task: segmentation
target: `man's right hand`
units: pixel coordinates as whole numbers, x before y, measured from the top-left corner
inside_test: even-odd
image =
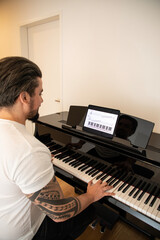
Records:
[[[108,190],[110,190],[114,187],[108,185],[107,182],[103,182],[100,180],[98,181],[94,184],[93,184],[91,180],[88,184],[87,191],[87,193],[88,195],[93,198],[93,202],[97,201],[104,197],[105,196],[111,196],[116,195],[110,191]]]

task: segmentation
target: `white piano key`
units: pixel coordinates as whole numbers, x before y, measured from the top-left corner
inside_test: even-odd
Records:
[[[147,215],[147,210],[148,212],[150,202],[153,200],[154,196],[152,196],[147,204],[143,203],[145,204],[142,206],[141,212],[146,215]],[[149,193],[148,196],[150,195]]]
[[[156,201],[156,204],[151,216],[153,216],[153,217],[155,220],[157,216],[160,211],[159,212],[158,208],[160,205],[160,199],[159,197]]]
[[[112,192],[116,194],[118,189],[124,182],[120,181],[116,186],[109,190],[109,192]],[[116,195],[112,196],[115,197],[115,196]]]
[[[123,190],[121,196],[120,194],[120,199],[123,199],[121,201],[127,204],[128,206],[130,203],[128,199],[129,199],[129,194],[132,190],[132,189],[135,187],[131,185],[128,190],[124,193],[123,194]]]
[[[101,180],[100,179],[96,179],[96,176],[93,180],[94,185],[97,181]],[[107,176],[106,177],[102,182],[104,182],[112,176],[109,176],[111,175]]]
[[[149,195],[148,193],[144,193],[144,194],[140,201],[139,200],[139,205],[137,206],[137,210],[141,212],[142,212],[142,210],[145,204],[144,203],[147,198]]]
[[[155,219],[157,214],[158,214],[158,210],[157,209],[160,203],[160,199],[158,198],[157,198],[153,206],[152,207],[150,206],[147,212],[147,216],[152,217],[154,219]]]
[[[62,169],[66,171],[74,176],[79,178],[81,180],[87,183],[91,180],[94,178],[92,177],[84,172],[83,172],[79,170],[73,166],[72,167],[69,163],[73,162],[76,159],[74,159],[68,163],[63,162],[63,161],[56,158],[54,158],[52,162],[53,162],[53,166],[54,165],[61,168]],[[79,164],[78,168],[80,166]]]
[[[149,206],[144,203],[147,198],[148,198],[149,194],[150,193],[145,193],[141,200],[139,205],[137,209],[137,210],[142,212],[144,214],[146,210],[147,212],[148,207]]]
[[[130,202],[130,206],[136,209],[138,209],[138,208],[140,201],[137,200],[139,195],[142,193],[142,189],[140,192],[136,197],[137,198],[133,198],[134,194],[135,194],[138,189],[135,191],[135,193],[131,194],[133,195],[129,197],[128,200]]]
[[[160,211],[158,211],[158,212],[155,219],[156,221],[160,222]]]
[[[127,184],[124,186],[122,190],[118,191],[119,187],[123,185],[125,181],[120,181],[115,187],[109,190],[109,192],[113,192],[116,194],[112,197],[123,203],[137,210],[147,216],[152,218],[159,222],[160,222],[160,213],[157,209],[160,204],[160,200],[159,197],[151,208],[149,205],[155,196],[152,196],[148,203],[149,204],[144,204],[145,201],[149,195],[148,193],[145,193],[143,197],[138,201],[138,196],[142,193],[142,189],[134,199],[133,197],[137,190],[130,196],[128,195],[134,188],[134,186],[130,186]],[[92,176],[87,173],[86,172],[90,170],[94,170],[94,167],[88,165],[88,167],[83,171],[79,170],[80,167],[85,166],[85,163],[83,162],[79,165],[77,167],[71,166],[71,164],[70,163],[75,161],[75,159],[73,159],[67,163],[63,162],[63,160],[68,158],[70,156],[66,156],[62,159],[61,160],[57,159],[60,153],[56,153],[58,154],[53,158],[53,165],[54,165],[69,173],[83,181],[87,183],[92,179],[94,184],[95,183],[100,179],[96,179],[96,177],[103,173],[103,171],[97,171],[97,174],[92,177]],[[110,175],[106,175],[105,179],[103,179],[103,182],[107,182],[112,176],[112,174]],[[129,186],[128,190],[124,193],[123,194],[123,190],[128,186]],[[116,179],[116,181],[112,184],[114,185],[118,179]]]

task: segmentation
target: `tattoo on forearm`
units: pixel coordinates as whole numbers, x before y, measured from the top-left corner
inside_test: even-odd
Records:
[[[54,220],[58,219],[62,219],[64,220],[74,216],[81,210],[81,204],[78,198],[74,197],[60,199],[60,194],[58,190],[53,191],[53,188],[51,192],[51,190],[49,185],[44,189],[33,194],[29,196],[30,200],[35,202],[37,206],[41,208],[48,216]]]
[[[55,200],[48,199],[44,199],[42,195],[39,195],[37,199],[37,205],[44,211],[48,214],[49,214],[52,219],[67,219],[70,217],[75,216],[80,209],[80,207],[79,200],[76,198],[70,198]]]

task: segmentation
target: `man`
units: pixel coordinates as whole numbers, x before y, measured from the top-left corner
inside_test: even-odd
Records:
[[[87,192],[77,197],[64,198],[62,191],[55,177],[53,167],[51,163],[51,155],[47,147],[40,142],[33,136],[28,133],[25,128],[25,123],[27,119],[32,119],[38,116],[38,109],[43,101],[42,96],[43,89],[42,86],[42,75],[40,70],[37,65],[27,59],[20,57],[9,57],[0,60],[0,157],[0,240],[28,240],[32,239],[37,240],[62,239],[75,239],[84,231],[86,227],[93,219],[93,213],[88,206],[105,196],[114,195],[111,193],[107,192],[110,188],[107,184],[99,181],[95,184],[89,183],[87,188]]]

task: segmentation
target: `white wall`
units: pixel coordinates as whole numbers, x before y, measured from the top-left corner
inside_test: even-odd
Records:
[[[9,55],[21,55],[20,32],[20,26],[38,20],[55,15],[59,12],[61,21],[61,47],[63,94],[63,110],[67,110],[71,104],[84,105],[92,104],[115,108],[119,109],[123,112],[155,122],[155,131],[160,133],[160,109],[159,105],[160,101],[160,0],[13,0],[0,0],[0,30],[1,34],[0,43],[0,58]]]

